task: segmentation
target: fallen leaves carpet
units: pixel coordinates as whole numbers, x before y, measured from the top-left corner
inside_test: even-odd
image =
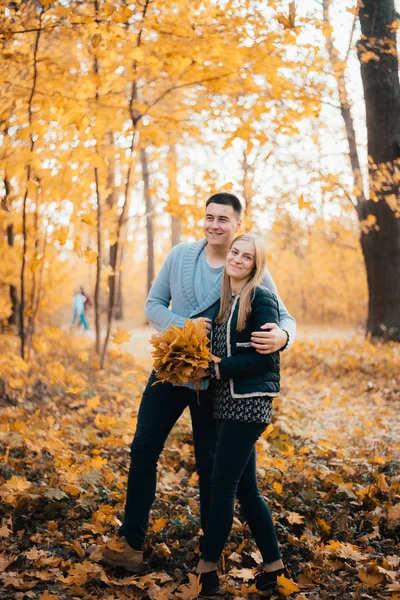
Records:
[[[30,366],[18,358],[16,339],[1,335],[0,382],[1,413],[0,420],[1,473],[0,478],[0,599],[62,599],[106,600],[196,598],[195,584],[184,585],[183,577],[193,571],[198,559],[198,491],[189,418],[186,412],[172,432],[160,462],[158,489],[145,550],[146,569],[143,575],[133,576],[116,569],[107,568],[89,557],[92,548],[113,538],[122,518],[131,438],[135,429],[138,404],[149,371],[137,366],[133,356],[113,351],[106,370],[100,371],[89,340],[68,337],[57,329],[48,329],[37,342]],[[259,483],[275,518],[280,547],[292,579],[271,597],[315,600],[341,598],[399,600],[400,470],[399,376],[400,356],[398,344],[375,345],[358,338],[298,342],[291,351],[283,355],[283,391],[280,399],[274,402],[274,421],[258,444]],[[238,507],[232,532],[221,562],[223,598],[257,598],[249,584],[261,559]]]

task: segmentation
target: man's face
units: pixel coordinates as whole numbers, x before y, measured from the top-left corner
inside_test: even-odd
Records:
[[[207,207],[203,226],[205,235],[207,239],[208,244],[215,246],[229,246],[236,233],[239,229],[242,221],[239,219],[232,206],[213,203],[210,203]]]

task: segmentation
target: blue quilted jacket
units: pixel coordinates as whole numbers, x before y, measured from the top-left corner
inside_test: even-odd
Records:
[[[266,323],[274,323],[279,324],[279,312],[278,301],[275,295],[263,286],[256,286],[252,303],[252,310],[245,327],[240,333],[236,329],[240,299],[240,295],[235,297],[227,323],[227,356],[222,359],[218,366],[221,379],[230,381],[230,391],[233,398],[250,398],[256,396],[265,396],[274,397],[279,396],[280,386],[280,352],[265,355],[257,353],[251,345],[251,333],[258,330]]]

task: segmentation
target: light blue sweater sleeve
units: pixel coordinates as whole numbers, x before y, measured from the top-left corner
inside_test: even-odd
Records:
[[[151,288],[148,295],[145,306],[145,316],[149,323],[158,331],[164,331],[173,325],[183,328],[186,323],[187,318],[173,313],[169,308],[171,300],[171,269],[178,246],[175,246],[169,253],[162,266],[160,271]]]
[[[289,336],[289,340],[286,349],[288,349],[292,344],[295,338],[296,334],[296,322],[294,318],[290,315],[285,305],[279,296],[277,288],[273,279],[271,275],[267,269],[266,269],[263,275],[262,280],[262,285],[271,291],[276,295],[278,300],[280,317],[279,318],[279,324],[280,328],[286,330]]]

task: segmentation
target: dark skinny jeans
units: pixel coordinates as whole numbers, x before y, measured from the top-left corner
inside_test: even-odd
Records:
[[[148,526],[149,514],[155,498],[158,460],[170,431],[187,406],[189,406],[192,422],[194,448],[197,471],[199,475],[201,526],[205,531],[210,505],[210,487],[216,442],[216,424],[212,414],[213,409],[211,393],[207,390],[199,392],[199,402],[196,392],[186,387],[179,387],[166,383],[158,383],[152,387],[152,383],[156,380],[154,372],[150,377],[143,395],[138,415],[137,427],[131,447],[131,458],[129,470],[124,522],[120,528],[119,534],[125,537],[129,545],[136,550],[142,549]]]
[[[202,546],[204,560],[217,563],[219,559],[232,527],[234,512],[234,503],[236,495],[240,503],[246,520],[263,558],[264,563],[271,563],[281,558],[278,546],[275,529],[270,512],[258,488],[256,469],[256,454],[255,445],[257,440],[267,426],[262,423],[255,423],[230,420],[220,420],[218,424],[218,433],[217,444],[211,483],[211,504],[208,521]]]

